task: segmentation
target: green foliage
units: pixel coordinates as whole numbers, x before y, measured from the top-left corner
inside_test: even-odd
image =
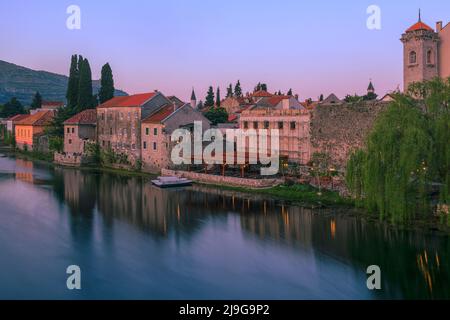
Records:
[[[100,161],[102,165],[106,165],[119,164],[129,165],[130,163],[126,154],[122,153],[116,153],[112,148],[108,148],[105,150],[101,150],[100,153]]]
[[[367,139],[367,145],[365,149],[356,151],[350,158],[348,163],[346,180],[349,188],[356,200],[364,205],[369,211],[378,213],[382,218],[387,218],[394,222],[406,221],[431,212],[432,200],[431,194],[437,186],[442,203],[449,204],[450,160],[450,113],[449,109],[450,95],[450,80],[434,80],[414,85],[409,93],[415,97],[397,94],[394,100],[390,105],[377,119],[372,130]]]
[[[216,93],[216,107],[220,107],[221,102],[220,95],[220,89],[218,86]]]
[[[8,118],[15,115],[20,114],[24,114],[26,113],[24,108],[22,104],[14,97],[0,109],[0,117],[3,118]]]
[[[359,96],[356,94],[354,95],[346,95],[344,99],[345,102],[350,103],[357,103],[362,101],[363,99],[363,97]],[[322,100],[319,101],[323,101],[323,95],[321,95]]]
[[[224,123],[228,122],[228,114],[225,108],[219,107],[214,107],[209,110],[205,113],[205,117],[209,120],[210,120],[212,125],[215,125],[219,123]]]
[[[324,99],[324,95],[322,94],[320,94],[319,99],[319,101],[323,101]]]
[[[108,62],[102,67],[101,74],[101,87],[99,91],[98,98],[100,104],[113,98],[115,89],[114,88],[114,82],[113,77],[112,70]]]
[[[227,93],[226,97],[228,98],[229,97],[233,97],[233,88],[231,83],[228,88],[227,86]]]
[[[94,143],[90,142],[86,144],[85,148],[85,152],[88,158],[89,157],[91,159],[94,164],[101,164],[101,149],[99,144],[98,143]]]
[[[77,113],[87,109],[91,107],[95,104],[93,96],[92,81],[91,69],[89,63],[87,59],[82,59],[79,63],[79,77],[78,94]]]
[[[372,92],[368,92],[364,97],[363,95],[363,100],[366,101],[376,100],[378,96],[376,93]]]
[[[66,91],[67,106],[68,108],[75,109],[77,105],[78,101],[78,95],[79,77],[78,60],[78,56],[76,55],[72,55],[71,59],[71,63],[68,83],[67,92]]]
[[[292,96],[293,94],[292,89],[289,89],[287,93],[288,96]]]
[[[215,103],[214,97],[214,93],[213,88],[211,85],[208,90],[207,95],[205,99],[205,104],[203,104],[207,107],[213,107]]]
[[[50,151],[61,152],[64,150],[64,138],[57,136],[50,136],[49,139],[49,147]]]
[[[242,95],[242,90],[240,82],[240,80],[238,80],[235,86],[234,91],[234,95],[237,97],[241,97]]]
[[[39,92],[36,92],[32,102],[30,106],[30,109],[37,109],[41,108],[42,104],[42,97]]]
[[[322,177],[326,176],[330,176],[332,167],[332,161],[331,157],[328,153],[320,152],[316,152],[311,155],[311,159],[309,164],[311,167],[311,172],[313,176]]]

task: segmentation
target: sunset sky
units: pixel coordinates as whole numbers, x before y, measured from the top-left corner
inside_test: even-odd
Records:
[[[434,29],[436,21],[441,20],[446,24],[450,19],[450,0],[373,0],[367,1],[245,0],[209,1],[204,0],[126,1],[88,1],[82,0],[60,1],[0,0],[0,44],[0,59],[30,68],[64,74],[68,74],[71,53],[78,53],[89,59],[94,78],[99,78],[102,64],[109,61],[113,70],[116,87],[131,93],[159,90],[168,95],[174,94],[188,101],[191,89],[195,88],[198,99],[204,99],[208,85],[220,86],[224,97],[227,84],[240,79],[244,92],[249,91],[259,82],[266,82],[270,91],[287,91],[290,87],[303,99],[333,92],[342,97],[348,93],[364,94],[371,77],[379,95],[394,89],[402,83],[402,45],[399,39],[404,30],[418,20],[418,9],[422,8],[422,20]],[[81,7],[81,30],[66,29],[66,9],[71,3]],[[381,30],[370,30],[366,27],[367,7],[374,4],[381,8]]]

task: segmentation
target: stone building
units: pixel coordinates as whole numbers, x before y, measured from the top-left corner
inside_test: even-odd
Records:
[[[48,151],[48,142],[45,136],[44,131],[46,126],[50,125],[55,113],[51,110],[44,111],[39,111],[31,115],[26,116],[20,120],[15,122],[15,137],[16,145],[20,150],[25,150]]]
[[[267,108],[259,109],[258,108],[243,111],[239,120],[240,129],[254,129],[258,131],[260,129],[279,129],[279,152],[281,157],[285,158],[288,162],[292,162],[301,164],[305,164],[309,162],[311,157],[310,134],[310,111],[303,109],[279,109]]]
[[[130,165],[135,166],[141,159],[141,121],[156,112],[164,106],[169,105],[173,105],[172,101],[156,90],[155,92],[125,96],[115,97],[97,107],[97,137],[100,147],[104,150],[111,150],[116,154],[120,154],[127,158]]]
[[[210,123],[208,119],[204,117],[202,113],[191,107],[190,104],[186,104],[181,107],[172,104],[168,104],[142,121],[142,133],[141,131],[142,141],[141,147],[142,153],[142,160],[143,170],[151,172],[158,172],[163,168],[167,168],[171,166],[170,155],[173,144],[171,141],[171,135],[174,130],[180,128],[192,128],[195,121],[201,121],[203,131],[210,128]]]
[[[67,165],[78,166],[90,160],[86,153],[86,148],[88,143],[96,143],[96,128],[97,114],[95,109],[87,109],[75,115],[64,122],[64,149],[62,153],[56,152],[54,156],[55,162]]]
[[[419,21],[406,30],[402,35],[401,39],[404,49],[403,58],[404,72],[404,90],[406,91],[410,84],[414,82],[418,82],[426,80],[430,80],[435,77],[445,78],[450,77],[450,23],[443,27],[441,22],[436,22],[436,31],[422,21],[419,12]]]

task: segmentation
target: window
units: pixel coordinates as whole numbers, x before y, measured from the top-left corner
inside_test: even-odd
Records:
[[[144,140],[143,144],[143,148],[146,149],[147,148],[147,144]]]
[[[105,141],[103,139],[102,141],[102,145],[104,148],[105,144]]]
[[[264,127],[265,129],[269,129],[269,121],[264,121]]]
[[[101,119],[104,120],[105,119],[105,115],[103,112],[101,115]]]
[[[409,63],[411,64],[415,64],[417,60],[417,56],[415,51],[411,51],[409,55]]]
[[[432,64],[433,62],[432,50],[431,49],[427,51],[427,64]]]
[[[136,147],[135,144],[132,144],[132,148],[133,150],[137,148]]]
[[[253,122],[253,127],[254,129],[258,129],[258,122],[256,121]]]
[[[148,135],[149,135],[149,128],[146,128],[145,130],[145,134]]]
[[[68,127],[67,129],[67,133],[70,133],[70,128]]]
[[[296,123],[297,122],[294,121],[290,122],[290,128],[291,130],[295,130],[296,128]]]
[[[72,127],[72,132],[73,134],[75,130],[74,129],[76,128]]]
[[[153,142],[153,150],[157,150],[157,146],[156,142]]]
[[[154,128],[154,135],[157,136],[158,134],[158,129],[156,128]]]
[[[278,129],[283,129],[283,122],[279,121],[281,122],[278,122]]]
[[[248,122],[246,121],[244,121],[244,129],[248,129]]]
[[[72,144],[72,139],[69,139],[68,142],[70,144]]]
[[[110,128],[110,135],[112,135],[112,128]]]

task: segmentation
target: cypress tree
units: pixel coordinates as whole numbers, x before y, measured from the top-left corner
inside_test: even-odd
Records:
[[[42,104],[42,98],[39,92],[36,92],[34,96],[33,100],[30,106],[30,109],[37,109],[41,108]]]
[[[100,104],[113,98],[114,96],[114,83],[112,71],[110,66],[108,62],[102,67],[101,74],[101,87],[99,91],[98,98]]]
[[[267,84],[264,83],[260,85],[262,91],[267,91]]]
[[[242,95],[242,91],[240,81],[238,80],[235,86],[234,93],[236,97],[241,97]]]
[[[287,94],[288,96],[292,96],[293,94],[292,89],[289,89],[288,93]]]
[[[229,98],[227,97],[232,97],[233,95],[233,90],[232,85],[231,83],[227,89],[227,93],[226,97]]]
[[[213,107],[215,102],[214,99],[214,95],[213,88],[211,85],[208,90],[207,95],[205,99],[205,104],[203,104],[207,107]]]
[[[71,59],[71,63],[68,83],[67,92],[66,91],[67,107],[71,109],[75,109],[78,102],[78,91],[79,81],[78,56],[76,55],[72,55]]]
[[[93,106],[93,97],[92,82],[92,78],[91,71],[89,63],[87,59],[82,59],[79,74],[79,80],[78,95],[79,93],[78,99],[77,112],[79,112],[89,108]]]
[[[221,103],[220,94],[220,89],[221,88],[217,87],[216,98],[216,107],[220,107]]]

